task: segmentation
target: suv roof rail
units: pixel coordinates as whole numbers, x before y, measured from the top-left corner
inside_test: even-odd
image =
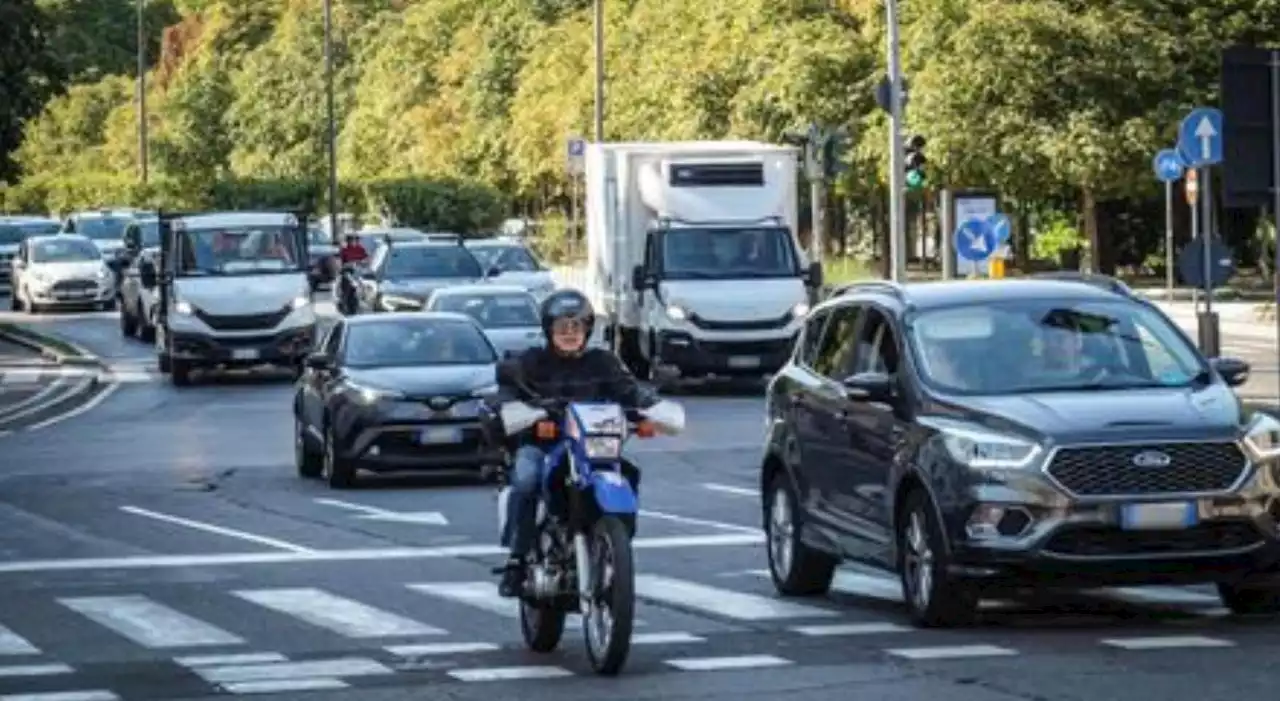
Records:
[[[1081,283],[1104,289],[1113,293],[1129,297],[1135,297],[1134,291],[1127,285],[1114,277],[1099,274],[1070,271],[1055,271],[1030,275],[1028,279],[1056,280]]]
[[[831,297],[838,297],[853,292],[861,291],[876,292],[886,292],[901,301],[906,301],[905,290],[900,283],[889,280],[873,280],[849,283],[835,288],[832,292]]]

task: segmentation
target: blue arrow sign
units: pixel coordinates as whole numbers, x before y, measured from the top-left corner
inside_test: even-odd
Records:
[[[1008,216],[998,213],[987,220],[986,225],[994,235],[996,240],[999,245],[1005,244],[1011,238],[1011,222]]]
[[[583,156],[585,152],[585,140],[580,138],[572,138],[568,140],[568,156],[572,158],[578,158]]]
[[[1153,168],[1157,179],[1163,182],[1173,182],[1182,178],[1186,168],[1177,150],[1173,149],[1165,149],[1157,153],[1153,160]]]
[[[1223,158],[1223,116],[1220,110],[1212,108],[1197,108],[1185,117],[1179,126],[1178,150],[1188,166],[1198,167],[1219,164]]]
[[[984,261],[991,256],[998,244],[995,234],[985,222],[976,219],[962,222],[956,230],[955,242],[958,255],[965,260],[976,262]]]

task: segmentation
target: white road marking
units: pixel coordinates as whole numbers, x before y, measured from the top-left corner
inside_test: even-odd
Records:
[[[28,431],[39,430],[81,415],[97,407],[102,403],[118,389],[119,385],[113,383],[107,385],[89,401],[67,412],[50,418],[25,428]]]
[[[199,521],[157,512],[134,506],[121,506],[120,510],[129,513],[210,533],[221,535],[301,554],[316,552],[312,549],[277,539]]]
[[[694,658],[664,660],[665,664],[684,671],[710,671],[784,666],[794,664],[790,660],[770,655],[747,655],[743,656]]]
[[[244,640],[234,634],[139,595],[59,598],[59,603],[141,645],[151,649],[244,644]]]
[[[91,382],[85,380],[68,387],[67,383],[59,380],[49,387],[55,387],[59,390],[66,390],[53,393],[38,404],[28,406],[22,410],[11,412],[6,412],[1,418],[7,422],[15,421],[37,413],[60,402],[64,401],[87,388]]]
[[[430,643],[387,646],[383,649],[396,656],[405,657],[460,654],[499,651],[501,646],[491,643],[461,643]]]
[[[751,527],[711,520],[702,519],[648,510],[641,510],[640,515],[641,519],[648,519],[661,520],[689,525],[708,527],[744,534],[761,534],[761,528]]]
[[[705,638],[685,632],[657,632],[649,633],[633,634],[631,640],[632,645],[657,645],[666,644],[701,643],[706,642]]]
[[[52,692],[6,695],[0,696],[0,701],[119,701],[119,697],[110,691],[102,690],[85,690],[83,691]]]
[[[39,391],[20,401],[0,408],[0,420],[8,420],[16,414],[18,418],[29,413],[28,408],[34,405],[38,408],[44,405],[44,400],[63,386],[64,381],[60,378],[43,387]],[[3,373],[0,378],[7,381],[8,375]]]
[[[1117,638],[1101,640],[1102,644],[1128,650],[1158,650],[1180,648],[1213,648],[1234,647],[1235,643],[1225,640],[1201,636],[1157,636],[1153,637]]]
[[[460,681],[473,682],[506,681],[528,679],[545,679],[569,677],[574,675],[568,670],[553,666],[522,666],[516,667],[479,668],[449,670],[448,675]]]
[[[393,670],[369,658],[340,658],[336,659],[244,665],[234,665],[195,669],[195,673],[210,682],[221,684],[277,680],[328,679],[356,676],[383,675],[393,674]]]
[[[884,650],[888,654],[914,660],[962,659],[982,657],[1013,656],[1019,654],[1014,650],[992,645],[977,644],[971,645],[906,648],[900,648]]]
[[[1221,599],[1217,596],[1173,586],[1150,586],[1146,587],[1126,587],[1101,590],[1104,595],[1140,603],[1167,604],[1207,604],[1215,606],[1221,606]]]
[[[347,637],[360,639],[420,635],[443,635],[447,631],[386,611],[315,588],[244,590],[233,592],[237,597]]]
[[[756,498],[760,496],[758,490],[750,488],[714,483],[705,483],[701,486],[708,490],[718,492],[740,496]]]
[[[500,546],[480,545],[458,545],[454,546],[356,549],[295,552],[231,553],[192,555],[153,555],[98,558],[72,558],[0,562],[0,574],[29,573],[33,572],[184,568],[287,564],[430,559],[466,557],[506,556],[508,550]],[[708,547],[754,546],[763,543],[763,534],[757,533],[690,536],[637,538],[632,542],[633,548],[640,550],[657,549],[676,549]]]
[[[871,623],[860,623],[802,626],[790,628],[792,631],[810,637],[850,636],[915,632],[913,628],[896,624],[884,622],[873,622]]]
[[[73,673],[74,669],[64,664],[35,664],[27,665],[0,666],[0,678],[7,677],[47,676]]]
[[[735,591],[657,575],[636,575],[636,595],[642,598],[655,600],[678,607],[686,607],[732,619],[749,621],[772,620],[787,618],[811,618],[836,616],[834,611]]]
[[[519,618],[519,600],[499,597],[495,583],[490,581],[471,581],[469,582],[433,583],[417,583],[405,585],[411,590],[459,603],[507,618]]]
[[[4,626],[0,626],[0,655],[10,656],[39,654],[40,650],[28,641]]]
[[[291,679],[225,683],[220,685],[227,692],[240,695],[288,692],[293,691],[306,691],[335,690],[349,688],[348,684],[340,680],[331,678]]]
[[[266,653],[240,653],[213,655],[203,655],[179,657],[174,659],[177,664],[187,667],[222,666],[229,665],[283,662],[288,660],[285,656],[279,653],[270,652]]]

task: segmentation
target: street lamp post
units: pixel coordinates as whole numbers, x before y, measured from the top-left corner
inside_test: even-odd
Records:
[[[594,81],[595,87],[594,110],[594,142],[604,142],[604,103],[605,99],[604,46],[604,0],[594,0]]]
[[[897,0],[886,0],[889,86],[890,90],[890,113],[889,138],[890,160],[889,168],[890,184],[890,226],[891,230],[890,251],[892,280],[906,282],[905,198],[904,147],[902,135],[903,102],[902,79],[899,45],[899,24]]]
[[[336,145],[335,104],[333,64],[332,17],[332,0],[324,0],[323,10],[324,18],[324,49],[327,137],[329,230],[331,239],[338,236],[337,221],[338,196],[337,192]]]
[[[137,84],[138,120],[138,153],[140,182],[145,185],[148,181],[148,116],[146,96],[146,69],[145,12],[145,0],[136,0]]]

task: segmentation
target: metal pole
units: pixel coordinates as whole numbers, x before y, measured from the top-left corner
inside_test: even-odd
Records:
[[[1174,298],[1174,251],[1173,224],[1173,181],[1166,181],[1165,185],[1166,207],[1165,255],[1166,263],[1166,295],[1167,301],[1172,302]]]
[[[138,153],[140,182],[144,185],[148,183],[149,175],[148,130],[148,110],[146,98],[146,77],[147,59],[145,35],[145,0],[136,0],[137,84],[138,114]]]
[[[1188,199],[1189,212],[1191,231],[1191,238],[1190,245],[1195,245],[1196,239],[1200,236],[1199,229],[1199,214],[1194,200]],[[1198,297],[1199,293],[1199,287],[1192,286],[1194,308],[1198,316],[1200,312],[1200,306]],[[1194,168],[1187,172],[1195,172]]]
[[[954,249],[952,241],[954,230],[952,221],[953,203],[952,192],[948,189],[942,189],[939,194],[938,213],[940,225],[940,238],[939,253],[941,264],[942,280],[954,280],[956,263]]]
[[[324,46],[327,134],[328,168],[328,197],[330,236],[337,240],[338,236],[338,187],[336,161],[336,136],[332,30],[332,0],[324,0],[323,8],[324,20]]]
[[[819,177],[811,179],[811,215],[812,221],[810,247],[810,261],[821,263],[823,259],[825,238],[825,212],[826,184],[824,178]]]
[[[1276,263],[1280,265],[1280,51],[1272,51],[1271,56],[1271,92],[1272,142],[1272,191],[1273,195],[1272,212],[1275,228],[1276,250]],[[1280,313],[1277,313],[1277,343],[1280,350]],[[1276,296],[1277,307],[1280,308],[1280,295]],[[1280,271],[1276,271],[1277,280],[1280,281]],[[1278,386],[1278,396],[1280,396],[1280,386]],[[1277,380],[1280,381],[1280,373]]]
[[[905,205],[905,187],[903,167],[905,157],[902,135],[903,106],[902,101],[902,80],[899,47],[899,33],[897,0],[887,0],[886,5],[888,32],[888,68],[890,87],[891,116],[889,134],[890,160],[889,168],[890,182],[890,225],[891,229],[890,248],[892,279],[906,282]]]
[[[1203,257],[1202,272],[1204,276],[1205,310],[1206,315],[1211,314],[1213,293],[1211,278],[1213,263],[1211,259],[1212,243],[1211,191],[1211,168],[1207,166],[1201,169],[1201,187],[1199,195],[1201,199],[1203,227],[1202,234],[1202,243]]]
[[[570,260],[575,260],[574,255],[578,239],[579,220],[578,197],[578,175],[570,173],[571,185],[570,192],[571,198],[570,221],[568,240],[568,251]]]
[[[595,86],[594,109],[594,141],[598,143],[604,141],[605,71],[604,50],[604,0],[594,0],[594,80]]]

